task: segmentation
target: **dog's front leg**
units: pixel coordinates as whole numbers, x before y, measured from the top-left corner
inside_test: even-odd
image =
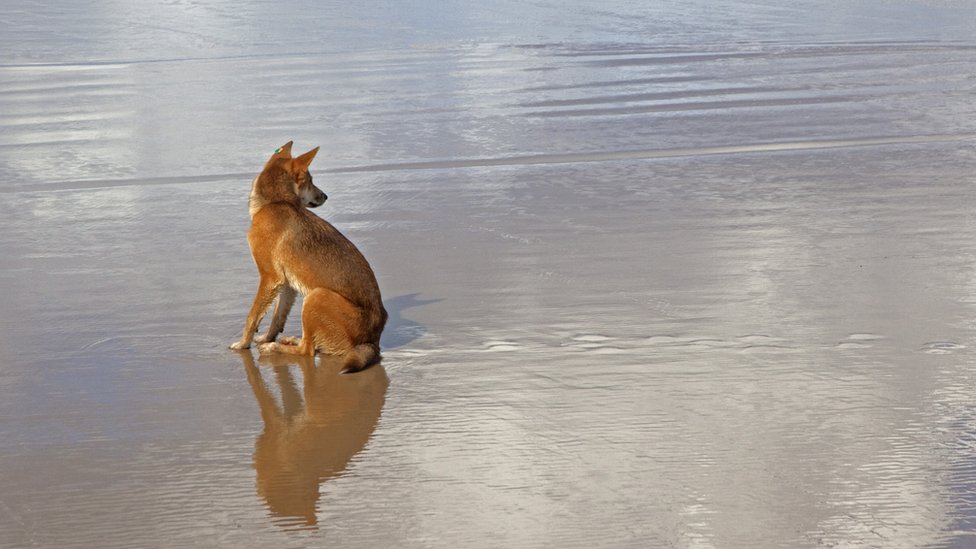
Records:
[[[249,348],[254,336],[260,322],[274,298],[280,286],[277,282],[271,281],[263,276],[260,281],[258,290],[246,321],[241,339],[230,346],[231,349],[239,350]]]
[[[276,338],[283,330],[289,313],[294,303],[296,295],[296,291],[289,285],[285,284],[279,289],[278,296],[270,324],[266,333],[258,337],[254,340],[258,343],[274,342]]]

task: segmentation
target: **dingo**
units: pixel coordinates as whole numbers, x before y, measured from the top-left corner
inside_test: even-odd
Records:
[[[357,371],[379,360],[379,340],[388,316],[383,306],[376,278],[370,266],[359,250],[332,225],[306,209],[317,207],[326,201],[326,195],[314,185],[308,168],[319,147],[292,159],[290,142],[275,151],[253,183],[249,201],[251,225],[248,235],[249,246],[260,277],[257,293],[245,323],[242,338],[230,346],[234,349],[248,349],[261,321],[276,296],[277,301],[267,333],[257,338],[260,352],[280,352],[311,356],[317,351],[346,356],[346,371]],[[301,339],[289,338],[276,342],[295,299],[296,291],[303,293],[302,321],[303,331]]]

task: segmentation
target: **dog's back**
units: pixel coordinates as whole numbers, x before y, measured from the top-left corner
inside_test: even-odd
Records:
[[[261,351],[278,351],[299,354],[314,354],[316,349],[336,354],[351,354],[349,369],[359,369],[378,358],[380,336],[387,318],[375,276],[368,262],[355,246],[331,224],[306,209],[320,205],[327,198],[313,183],[307,168],[318,148],[296,158],[290,158],[290,143],[273,155],[253,184],[250,200],[252,223],[247,238],[261,278],[258,294],[246,324],[244,338],[234,346],[243,348],[250,344],[249,331],[252,335],[265,311],[279,291],[290,287],[306,296],[303,311],[303,337],[297,346],[268,342]]]

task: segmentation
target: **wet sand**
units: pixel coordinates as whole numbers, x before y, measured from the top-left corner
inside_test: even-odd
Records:
[[[533,3],[447,4],[437,11],[334,8],[280,23],[277,5],[222,3],[101,12],[4,3],[0,15],[14,30],[0,34],[0,447],[0,547],[166,547],[966,547],[976,543],[974,497],[976,291],[975,17],[966,3],[866,2],[853,7],[822,1],[785,8],[735,2],[718,11],[707,3],[581,3],[565,8]],[[376,270],[390,318],[380,366],[346,377],[328,356],[311,363],[231,351],[258,282],[245,242],[249,181],[275,147],[293,138],[299,151],[321,144],[312,174],[331,199],[317,211],[357,243]],[[285,333],[301,332],[296,309]]]

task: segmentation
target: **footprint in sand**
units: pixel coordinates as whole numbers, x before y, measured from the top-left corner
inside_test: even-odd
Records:
[[[955,352],[966,348],[966,346],[958,343],[946,341],[932,341],[934,342],[929,342],[922,345],[921,351],[930,354],[951,354]]]
[[[483,343],[486,352],[507,352],[522,350],[522,346],[515,342],[503,340],[490,340]]]
[[[615,338],[598,334],[581,334],[572,337],[571,345],[578,348],[591,352],[601,354],[612,354],[622,351],[619,348],[609,345],[609,342],[614,341]]]
[[[654,335],[647,338],[647,343],[651,345],[655,345],[670,346],[679,344],[685,341],[675,336],[667,335]]]
[[[793,348],[792,344],[782,338],[771,336],[764,334],[748,334],[736,338],[737,344],[742,351],[748,353],[769,351],[770,350],[789,350]]]
[[[842,350],[863,349],[874,347],[874,342],[885,338],[884,337],[876,334],[864,333],[854,333],[849,335],[846,339],[837,344],[835,347]]]

